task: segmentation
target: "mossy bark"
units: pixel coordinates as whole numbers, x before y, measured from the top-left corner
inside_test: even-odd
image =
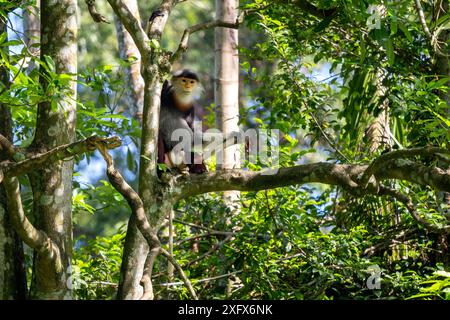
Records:
[[[31,296],[37,299],[71,299],[70,270],[70,263],[72,247],[72,216],[71,207],[73,160],[58,161],[30,174],[30,178],[34,197],[33,206],[37,227],[45,232],[58,247],[58,253],[57,257],[47,253],[36,253],[34,263]],[[50,0],[41,0],[41,57],[50,56],[55,63],[56,73],[77,73],[77,0],[54,1]],[[73,80],[70,90],[63,98],[56,101],[56,106],[49,101],[41,103],[38,108],[38,113],[34,140],[30,149],[34,151],[46,150],[75,141],[76,84]],[[48,85],[42,80],[43,86]]]

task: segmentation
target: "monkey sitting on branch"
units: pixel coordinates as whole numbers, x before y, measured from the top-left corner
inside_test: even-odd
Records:
[[[170,82],[166,81],[163,86],[161,94],[160,123],[158,142],[158,163],[164,164],[169,168],[177,168],[184,173],[193,173],[200,174],[208,171],[201,155],[193,152],[189,147],[193,145],[195,139],[200,139],[197,141],[203,141],[202,132],[198,130],[194,130],[195,112],[195,99],[202,90],[197,74],[187,68],[174,73]],[[183,148],[183,144],[180,144],[180,138],[188,140],[188,148]]]

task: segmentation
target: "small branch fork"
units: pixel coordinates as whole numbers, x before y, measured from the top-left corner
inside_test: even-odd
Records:
[[[439,34],[439,32],[437,32],[433,34],[430,30],[427,24],[423,8],[422,7],[420,0],[414,0],[417,13],[419,17],[419,20],[422,26],[422,28],[426,36],[430,42],[432,48],[436,55],[443,57],[448,57],[448,54],[446,54],[440,50],[438,40],[438,36],[437,38],[436,33]]]
[[[4,136],[0,134],[0,151],[4,151],[10,160],[0,162],[0,172],[11,177],[27,174],[48,163],[51,163],[73,157],[73,156],[96,150],[95,144],[102,142],[106,148],[111,149],[115,148],[121,145],[120,137],[103,138],[96,136],[92,136],[86,139],[69,144],[59,146],[44,152],[33,153],[27,157],[12,145]],[[15,158],[24,159],[14,163]]]
[[[433,156],[437,156],[441,159],[445,159],[439,156],[440,154],[445,155],[450,155],[450,150],[440,148],[436,147],[428,146],[426,147],[422,147],[407,149],[399,150],[395,150],[384,154],[375,159],[369,166],[365,171],[361,179],[360,184],[366,185],[370,178],[379,171],[381,167],[389,161],[402,158],[403,159],[410,158],[418,156],[426,156],[428,157]]]
[[[24,242],[43,256],[48,258],[50,265],[59,273],[62,269],[59,247],[45,232],[37,228],[28,220],[23,207],[20,191],[20,184],[17,176],[26,174],[49,163],[55,162],[82,153],[95,150],[94,145],[101,141],[106,148],[114,148],[120,145],[120,141],[117,137],[107,138],[103,138],[93,137],[70,144],[63,145],[52,149],[46,152],[33,154],[24,160],[17,162],[13,162],[16,157],[24,158],[26,157],[7,140],[4,136],[0,134],[0,151],[5,155],[8,160],[0,162],[0,182],[4,185],[6,193],[9,215],[12,226]]]
[[[194,33],[199,31],[217,27],[222,27],[227,28],[238,29],[243,20],[243,14],[234,22],[228,22],[217,20],[199,24],[187,28],[184,32],[177,50],[173,53],[170,59],[170,63],[174,64],[173,63],[180,59],[183,53],[187,51],[190,35]]]

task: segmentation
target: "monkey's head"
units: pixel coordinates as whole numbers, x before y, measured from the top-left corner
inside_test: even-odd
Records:
[[[200,94],[202,89],[200,84],[199,79],[196,73],[192,71],[187,69],[183,69],[178,71],[173,74],[171,81],[174,94],[178,104],[183,108],[188,108],[192,107],[193,100]]]

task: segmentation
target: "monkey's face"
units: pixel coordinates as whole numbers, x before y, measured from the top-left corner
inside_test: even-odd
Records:
[[[182,77],[178,77],[180,78],[174,78],[172,81],[173,85],[175,88],[177,95],[182,96],[191,96],[196,90],[198,86],[198,82],[194,79]]]

